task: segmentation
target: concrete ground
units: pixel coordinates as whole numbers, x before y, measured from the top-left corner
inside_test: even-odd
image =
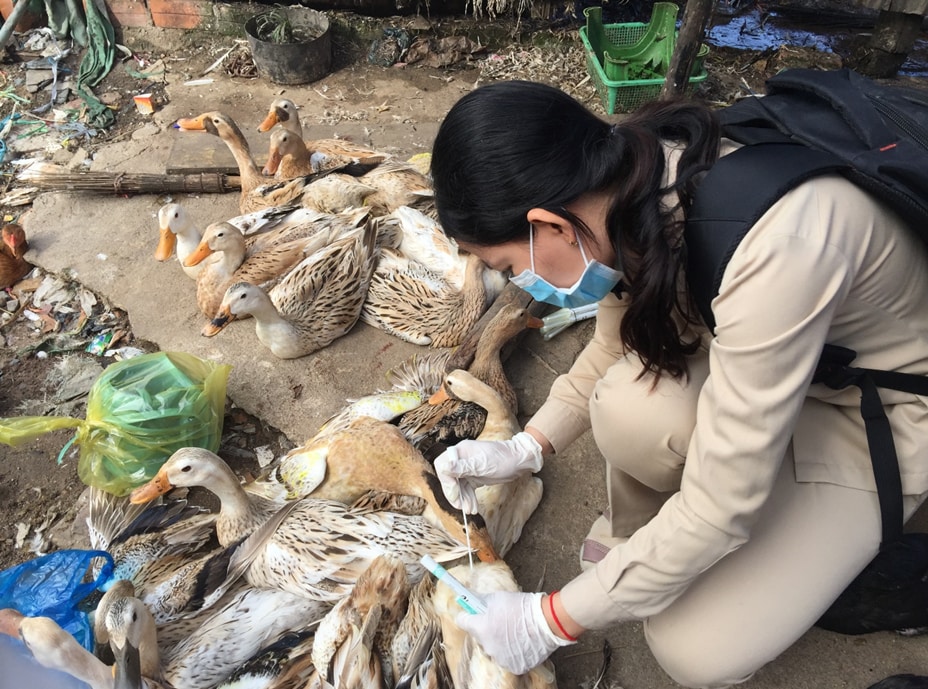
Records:
[[[347,337],[311,356],[291,361],[278,360],[257,343],[251,322],[235,322],[215,339],[199,335],[204,319],[196,307],[194,284],[184,276],[176,262],[157,263],[152,257],[157,240],[157,210],[167,199],[150,196],[123,197],[55,192],[41,195],[23,220],[33,248],[29,259],[48,271],[67,273],[128,312],[134,335],[155,342],[162,350],[180,350],[233,365],[227,393],[236,404],[282,430],[297,443],[307,438],[347,400],[386,386],[385,373],[420,349],[360,323]],[[92,169],[131,172],[163,172],[177,137],[188,136],[170,128],[176,118],[214,109],[229,110],[245,131],[253,132],[273,97],[283,93],[301,106],[303,118],[317,137],[349,134],[376,147],[408,155],[428,149],[441,115],[473,85],[467,74],[412,70],[405,72],[360,66],[347,68],[309,86],[283,88],[257,80],[237,82],[217,73],[211,86],[184,86],[191,75],[170,67],[167,75],[169,102],[161,105],[149,124],[124,141],[105,147],[95,158]],[[586,530],[605,505],[601,460],[588,433],[541,472],[547,495],[508,559],[524,589],[559,588],[578,572],[577,551]],[[904,672],[928,674],[928,637],[906,638],[887,633],[849,638],[813,629],[743,686],[747,689],[862,689],[887,675]],[[657,665],[644,642],[641,624],[626,624],[609,631],[587,633],[578,645],[560,650],[555,656],[561,687],[585,687],[600,665],[604,638],[612,645],[612,666],[603,685],[628,689],[662,689],[676,686]],[[524,420],[539,407],[556,375],[566,371],[592,331],[585,323],[545,343],[536,332],[526,336],[506,364],[519,396]],[[173,196],[202,224],[238,215],[237,194]],[[928,528],[923,510],[918,526]],[[358,111],[365,119],[345,120]]]

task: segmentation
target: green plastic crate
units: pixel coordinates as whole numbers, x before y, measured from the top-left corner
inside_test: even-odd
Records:
[[[645,103],[658,97],[665,77],[622,81],[611,80],[607,78],[602,64],[588,37],[587,27],[583,26],[578,30],[584,47],[588,72],[608,114],[633,111]],[[603,24],[606,39],[615,46],[633,45],[643,36],[649,25],[643,23]],[[688,81],[688,88],[692,88],[707,78],[704,60],[709,51],[708,45],[703,44],[699,50],[692,75]]]

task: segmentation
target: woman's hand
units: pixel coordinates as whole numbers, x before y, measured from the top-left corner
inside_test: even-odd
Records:
[[[546,619],[542,606],[544,595],[540,593],[494,592],[481,595],[487,606],[488,612],[480,614],[460,613],[456,618],[457,625],[474,637],[484,651],[497,663],[514,674],[524,674],[544,661],[557,648],[575,643],[554,633]]]
[[[484,441],[464,440],[446,450],[435,459],[434,466],[446,497],[457,508],[471,514],[477,513],[478,508],[475,490],[480,486],[507,482],[526,472],[537,472],[543,465],[542,447],[532,435],[523,431],[504,441]]]

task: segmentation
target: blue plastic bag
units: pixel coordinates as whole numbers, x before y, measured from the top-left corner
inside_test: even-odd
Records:
[[[113,557],[108,552],[97,550],[60,550],[20,564],[0,572],[0,608],[12,608],[27,616],[41,616],[50,617],[73,636],[88,650],[93,651],[94,639],[87,614],[78,608],[79,603],[94,591],[104,586],[112,576],[114,565]],[[91,565],[96,558],[104,558],[104,563],[94,581],[85,581]]]

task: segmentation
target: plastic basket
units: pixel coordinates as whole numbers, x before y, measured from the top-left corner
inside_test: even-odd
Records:
[[[588,73],[600,97],[607,114],[632,111],[649,101],[657,98],[664,82],[663,76],[659,78],[621,81],[611,80],[607,78],[602,64],[589,40],[587,27],[581,26],[579,32],[584,48]],[[608,41],[615,46],[632,45],[644,35],[648,25],[643,23],[604,24],[603,29]],[[708,45],[703,44],[699,50],[688,85],[690,89],[707,78],[704,60],[709,51]]]

